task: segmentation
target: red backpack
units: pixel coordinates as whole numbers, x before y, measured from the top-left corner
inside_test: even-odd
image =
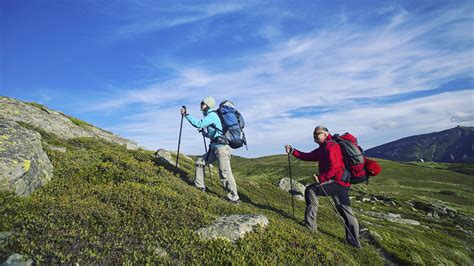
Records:
[[[344,163],[348,172],[345,176],[345,181],[352,184],[356,184],[364,182],[368,183],[369,176],[374,176],[380,173],[381,169],[380,165],[376,162],[372,160],[365,158],[363,153],[363,149],[358,145],[357,138],[349,133],[347,132],[341,135],[335,134],[332,140],[340,145],[343,155]]]

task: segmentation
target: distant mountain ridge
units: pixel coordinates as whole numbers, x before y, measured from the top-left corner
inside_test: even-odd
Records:
[[[366,150],[365,154],[370,157],[380,158],[398,161],[416,161],[453,162],[474,162],[474,127],[468,127],[458,126],[454,128],[438,132],[407,137],[385,144]]]

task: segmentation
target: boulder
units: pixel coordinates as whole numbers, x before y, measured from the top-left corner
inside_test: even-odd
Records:
[[[243,215],[232,215],[220,217],[215,223],[210,226],[206,228],[199,229],[197,233],[202,240],[206,240],[220,238],[225,239],[229,241],[234,242],[239,239],[244,237],[246,233],[251,232],[257,228],[263,228],[269,225],[269,221],[266,216],[261,215],[249,214]]]
[[[52,179],[53,167],[47,155],[42,148],[41,135],[34,131],[26,129],[15,122],[11,121],[0,120],[0,190],[6,190],[13,191],[18,195],[26,196],[30,194],[37,188],[42,186]]]
[[[293,187],[293,189],[296,193],[295,198],[298,200],[303,201],[305,200],[304,197],[306,186],[293,179],[292,181]],[[285,191],[290,192],[291,188],[291,185],[290,178],[284,177],[286,178],[282,178],[279,182],[278,185],[281,189]]]
[[[379,234],[374,230],[370,230],[367,228],[361,228],[360,231],[360,235],[362,238],[369,239],[375,239],[382,240],[382,236]]]
[[[156,161],[161,164],[170,164],[175,165],[176,162],[175,161],[172,156],[170,151],[163,149],[158,149],[154,154]]]
[[[25,256],[24,255],[16,254],[17,253],[13,254],[1,265],[6,266],[28,266],[33,265],[33,261]]]

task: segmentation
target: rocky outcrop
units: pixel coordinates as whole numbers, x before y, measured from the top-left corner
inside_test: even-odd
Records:
[[[47,132],[55,135],[61,138],[66,139],[81,137],[95,137],[105,139],[111,142],[124,145],[129,149],[137,149],[138,147],[136,142],[126,139],[120,137],[111,133],[95,127],[84,122],[70,117],[60,112],[54,111],[38,104],[29,104],[11,98],[0,96],[0,121],[19,121],[33,125]]]
[[[382,213],[370,211],[362,211],[362,213],[371,217],[379,219],[383,219],[392,222],[401,224],[416,225],[421,225],[418,221],[410,219],[406,219],[402,218],[400,214],[386,213]]]
[[[406,202],[411,206],[413,211],[421,211],[426,212],[426,217],[431,220],[435,220],[443,218],[448,218],[452,219],[457,223],[463,225],[463,226],[474,227],[474,218],[470,217],[458,212],[456,209],[446,206],[440,202],[428,203],[414,200],[410,200]]]
[[[304,195],[306,187],[304,185],[293,179],[290,183],[290,178],[284,177],[286,178],[283,178],[279,181],[278,186],[283,190],[289,192],[293,194],[297,200],[304,201]],[[291,184],[293,184],[293,192],[291,192]]]
[[[53,167],[47,155],[42,148],[41,137],[39,133],[23,128],[15,122],[11,121],[0,120],[0,189],[13,191],[19,195],[29,195],[35,189],[47,183],[52,178]]]
[[[28,195],[34,190],[49,181],[52,177],[53,167],[49,159],[43,149],[42,145],[46,145],[48,149],[54,150],[65,153],[66,149],[63,147],[56,147],[41,141],[41,135],[34,130],[24,128],[21,123],[25,123],[34,127],[63,139],[67,139],[81,137],[87,137],[100,138],[115,143],[124,145],[129,149],[137,149],[138,147],[136,143],[95,127],[77,119],[68,116],[60,112],[51,110],[41,105],[33,103],[25,103],[11,98],[0,96],[0,189],[13,191],[19,195]]]
[[[364,203],[368,202],[373,203],[379,203],[384,205],[389,206],[395,207],[396,205],[395,201],[389,197],[382,196],[378,195],[370,195],[370,198],[364,197],[365,194],[360,194],[355,197],[355,198],[357,202]]]
[[[247,214],[245,215],[233,215],[220,217],[216,222],[207,228],[203,228],[197,231],[197,233],[201,239],[205,240],[217,238],[221,238],[233,242],[245,236],[245,234],[259,228],[268,226],[269,223],[268,218],[262,215]]]

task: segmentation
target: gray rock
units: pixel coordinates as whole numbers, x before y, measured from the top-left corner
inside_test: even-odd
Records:
[[[177,152],[164,149],[158,149],[154,154],[156,162],[161,165],[170,165],[175,166],[176,164]],[[179,157],[179,162],[183,162],[186,161],[194,163],[194,160],[190,157],[180,152]],[[211,169],[214,166],[210,165]]]
[[[419,201],[410,201],[414,208],[419,209],[417,210],[422,210],[428,213],[435,213],[439,216],[448,216],[452,218],[456,217],[458,213],[456,209],[452,208],[446,206],[441,203],[427,203]]]
[[[53,173],[53,167],[47,155],[42,148],[41,137],[39,133],[21,127],[18,123],[11,121],[0,120],[0,189],[12,191],[19,195],[25,196],[31,194],[36,188],[40,187],[50,181]]]
[[[6,242],[6,241],[12,234],[12,232],[8,231],[2,231],[4,232],[0,232],[0,245]]]
[[[304,195],[306,187],[304,185],[293,179],[292,182],[294,191],[298,192],[298,194],[294,196],[297,200],[304,201]],[[291,185],[290,178],[284,177],[286,178],[282,178],[279,182],[278,185],[281,189],[285,191],[290,192],[291,188]]]
[[[370,230],[367,228],[361,228],[360,231],[360,235],[362,238],[369,239],[377,239],[382,240],[382,238],[380,234],[379,234],[374,230]]]
[[[268,226],[269,222],[266,216],[261,215],[249,214],[244,215],[233,215],[220,217],[215,223],[210,226],[206,228],[198,229],[197,234],[204,240],[220,238],[225,239],[229,241],[234,242],[239,239],[244,237],[246,233],[251,232],[257,228],[264,227]]]
[[[33,265],[33,261],[25,256],[24,255],[16,254],[17,253],[13,254],[1,265],[6,266],[28,266]]]
[[[137,143],[131,140],[125,139],[106,131],[86,124],[80,125],[75,124],[71,119],[61,112],[54,111],[42,106],[28,104],[8,97],[0,96],[0,121],[21,121],[35,126],[47,132],[55,135],[61,138],[66,139],[81,137],[92,137],[101,138],[117,144],[125,145],[129,149],[138,149]]]
[[[369,233],[373,238],[381,240],[383,239],[381,235],[379,234],[374,230],[369,230]]]
[[[368,198],[362,198],[361,202],[362,200],[362,203],[368,202],[370,202],[372,201]]]
[[[382,213],[370,211],[364,211],[364,214],[368,215],[375,218],[382,219],[392,222],[402,224],[416,225],[420,225],[420,223],[418,221],[410,219],[404,219],[403,217],[402,219],[400,214],[386,213]]]
[[[474,218],[472,217],[468,217],[464,215],[460,214],[457,214],[455,218],[456,218],[456,220],[466,226],[470,227],[474,227]]]
[[[470,236],[473,236],[474,235],[474,231],[470,230],[466,230],[459,225],[456,225],[456,228],[460,230],[462,232]]]
[[[158,149],[154,154],[157,161],[162,164],[170,164],[175,165],[175,163],[176,163],[171,154],[170,151],[163,149]]]
[[[424,202],[411,200],[408,203],[413,206],[414,210],[426,212],[427,218],[431,219],[452,218],[455,222],[470,227],[474,227],[474,218],[467,216],[459,212],[455,209],[447,206],[445,206],[443,202],[427,203]]]

